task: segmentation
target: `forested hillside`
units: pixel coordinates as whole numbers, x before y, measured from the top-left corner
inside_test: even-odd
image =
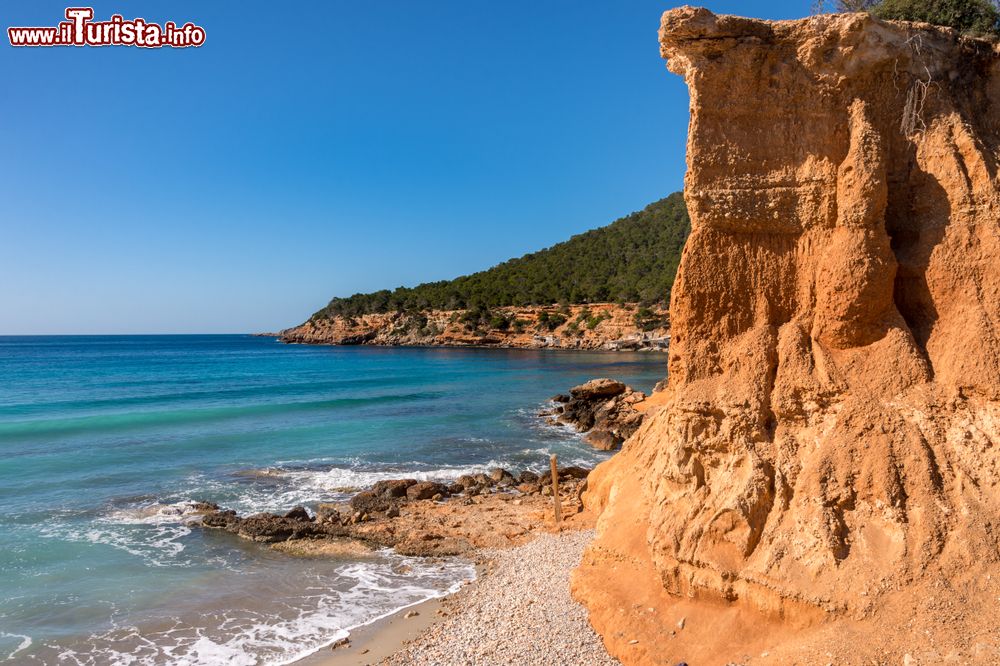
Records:
[[[664,303],[668,301],[684,243],[690,232],[690,223],[681,193],[675,193],[606,226],[579,235],[549,248],[508,261],[490,269],[448,281],[440,281],[335,299],[314,315],[314,319],[403,311],[480,309],[507,306],[546,305],[561,303],[623,302]]]

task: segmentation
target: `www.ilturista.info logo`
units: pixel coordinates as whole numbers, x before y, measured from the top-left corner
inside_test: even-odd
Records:
[[[70,7],[65,10],[66,21],[62,21],[55,27],[8,27],[8,34],[11,45],[17,47],[88,46],[133,46],[145,48],[171,47],[175,48],[198,47],[204,44],[206,37],[205,29],[189,22],[179,27],[171,20],[161,26],[141,18],[126,20],[120,15],[112,15],[109,21],[93,21],[94,9],[89,7]]]

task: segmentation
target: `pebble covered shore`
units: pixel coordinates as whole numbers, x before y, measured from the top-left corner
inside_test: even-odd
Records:
[[[493,665],[501,663],[513,665],[564,664],[612,665],[620,663],[608,655],[600,638],[590,627],[585,609],[571,598],[569,584],[570,571],[579,564],[583,550],[593,537],[593,530],[540,535],[533,541],[512,549],[482,551],[482,555],[487,561],[486,574],[465,593],[451,600],[444,619],[430,628],[426,633],[385,661],[385,665]]]

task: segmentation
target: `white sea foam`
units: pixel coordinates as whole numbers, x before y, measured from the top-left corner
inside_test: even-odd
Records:
[[[154,566],[184,565],[189,563],[177,557],[186,549],[182,540],[193,532],[189,524],[197,519],[190,502],[180,502],[168,504],[149,502],[128,507],[115,509],[86,523],[79,523],[70,516],[56,516],[40,527],[39,532],[44,537],[104,545],[119,549],[141,558],[148,564]]]
[[[62,659],[85,666],[107,663],[145,665],[165,663],[188,666],[267,664],[273,666],[291,664],[349,635],[350,631],[416,604],[458,591],[463,582],[475,578],[474,565],[456,560],[431,564],[418,558],[407,558],[384,552],[378,562],[351,563],[337,568],[334,579],[340,590],[332,589],[320,581],[301,601],[301,609],[294,611],[280,603],[274,608],[257,610],[235,609],[198,615],[197,626],[179,617],[167,630],[147,631],[137,626],[119,627],[102,634],[91,636],[86,647],[63,652]]]
[[[260,604],[221,604],[216,611],[193,613],[180,611],[167,628],[143,626],[117,626],[61,653],[60,661],[83,665],[114,663],[137,665],[167,663],[191,666],[214,664],[289,664],[348,635],[351,630],[428,599],[450,594],[476,575],[471,564],[456,560],[436,563],[384,553],[375,561],[354,562],[337,568],[335,574],[305,594],[300,590],[272,607],[255,609]],[[185,553],[185,542],[199,516],[192,510],[193,501],[211,499],[242,514],[264,511],[283,512],[296,505],[345,500],[355,491],[386,479],[407,478],[445,482],[495,467],[524,468],[526,457],[546,461],[550,449],[529,447],[511,452],[512,460],[495,460],[473,465],[432,465],[415,461],[383,464],[362,460],[285,461],[265,469],[224,476],[194,475],[165,501],[129,501],[87,521],[78,516],[56,516],[42,531],[43,535],[107,545],[129,553],[154,566],[205,566],[205,552]],[[538,445],[549,439],[562,450],[580,436],[560,431],[560,436],[529,442]],[[242,565],[220,561],[220,569],[240,570]],[[564,464],[592,464],[592,460],[572,460],[567,455]]]
[[[369,487],[382,480],[406,478],[447,482],[466,474],[475,474],[504,464],[499,461],[492,460],[484,464],[455,466],[430,466],[416,462],[408,462],[376,466],[370,463],[342,463],[325,467],[309,468],[277,466],[240,475],[242,480],[235,483],[233,479],[201,478],[190,484],[195,487],[187,491],[191,496],[224,498],[219,502],[240,513],[283,512],[295,506],[326,502],[345,501],[359,490]]]
[[[4,632],[0,631],[0,637],[20,639],[19,645],[11,652],[10,652],[6,658],[8,660],[12,660],[14,656],[30,647],[33,642],[31,637],[26,635]]]

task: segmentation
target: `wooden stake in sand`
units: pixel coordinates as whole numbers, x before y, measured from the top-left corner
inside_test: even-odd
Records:
[[[552,492],[554,500],[554,509],[555,523],[558,529],[561,523],[561,513],[558,478],[557,456],[554,454],[550,454],[550,461],[552,484]]]

